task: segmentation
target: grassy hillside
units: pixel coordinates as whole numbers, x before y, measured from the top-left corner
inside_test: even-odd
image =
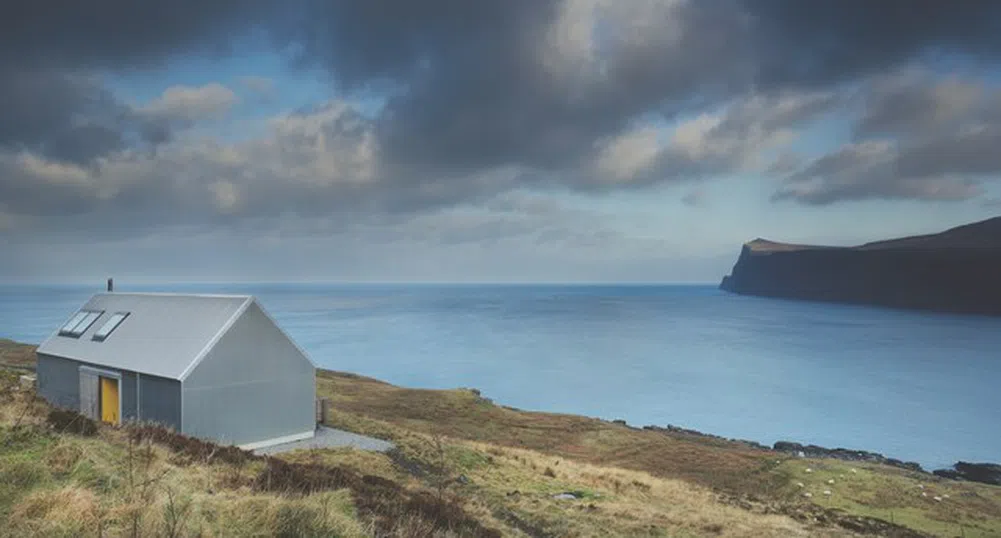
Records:
[[[332,425],[393,440],[400,448],[386,455],[347,449],[302,451],[275,459],[256,458],[157,430],[101,427],[89,436],[66,430],[64,422],[50,420],[50,409],[30,392],[12,389],[17,376],[7,373],[0,403],[0,494],[0,536],[196,536],[723,536],[852,536],[871,533],[889,536],[1001,536],[1001,488],[948,481],[882,466],[850,465],[839,461],[794,459],[717,439],[646,431],[584,417],[520,411],[496,405],[471,390],[409,390],[349,374],[320,372],[317,391],[333,399]],[[31,347],[0,342],[0,360],[13,357],[23,366],[31,367]]]
[[[798,521],[830,523],[861,532],[906,536],[908,530],[934,536],[1001,537],[1001,487],[949,480],[888,466],[827,459],[802,459],[711,437],[632,428],[625,425],[580,416],[522,411],[494,404],[474,390],[421,390],[404,388],[350,374],[321,372],[318,378],[318,393],[333,400],[335,426],[395,439],[406,439],[413,432],[434,432],[481,447],[528,450],[542,458],[536,467],[550,466],[560,478],[560,467],[568,461],[638,472],[657,479],[677,480],[712,492],[717,503],[740,507],[753,513],[788,515]],[[608,492],[627,488],[614,478],[604,486]]]

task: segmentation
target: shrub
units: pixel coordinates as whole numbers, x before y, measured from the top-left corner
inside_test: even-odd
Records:
[[[351,491],[359,513],[371,519],[382,534],[396,533],[402,525],[409,528],[415,525],[428,527],[437,532],[452,532],[462,536],[493,538],[501,535],[495,530],[486,528],[466,513],[458,503],[423,492],[409,492],[394,481],[372,475],[361,476],[350,470],[314,464],[296,464],[270,458],[255,481],[255,489],[266,491],[307,495],[316,492],[346,488]]]
[[[265,465],[253,480],[253,490],[305,496],[328,491],[349,489],[360,516],[373,522],[380,535],[395,533],[405,521],[417,521],[443,533],[451,532],[463,536],[491,538],[501,536],[496,530],[486,528],[478,521],[466,513],[458,503],[421,492],[411,493],[394,481],[372,475],[361,475],[347,468],[313,463],[291,463],[275,458],[264,458],[233,446],[225,447],[183,435],[155,425],[129,425],[129,434],[135,439],[143,439],[160,444],[195,461],[221,461],[236,465],[247,462],[265,460]],[[294,529],[298,525],[308,525],[308,514],[290,509],[279,518],[283,529]]]
[[[52,408],[48,413],[46,422],[59,432],[75,434],[85,436],[93,436],[97,434],[98,430],[96,422],[72,410],[56,408]]]
[[[254,459],[254,455],[250,452],[234,446],[223,446],[207,441],[178,433],[158,425],[150,424],[133,424],[128,427],[130,435],[135,442],[146,440],[165,446],[174,452],[186,456],[189,463],[197,461],[205,462],[220,461],[232,464],[239,465]]]

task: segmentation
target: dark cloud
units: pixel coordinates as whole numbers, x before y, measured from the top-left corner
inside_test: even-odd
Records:
[[[784,92],[776,95],[753,95],[733,100],[723,106],[680,120],[670,127],[641,127],[601,141],[593,155],[572,178],[571,184],[591,188],[621,188],[627,186],[640,187],[656,183],[694,181],[739,172],[754,173],[777,166],[772,162],[781,156],[782,149],[795,140],[800,130],[831,111],[843,100],[835,94],[822,92]]]
[[[956,176],[974,179],[1001,174],[1001,154],[998,150],[1001,146],[1001,123],[987,126],[975,126],[949,136],[939,137],[909,146],[900,154],[897,164],[899,174],[905,177],[915,177],[930,178]]]
[[[652,3],[560,2],[526,1],[470,4],[443,1],[409,8],[393,2],[333,3],[330,15],[319,20],[335,20],[337,27],[311,42],[305,50],[354,87],[382,83],[400,90],[389,100],[378,133],[391,158],[413,165],[461,172],[511,164],[557,170],[583,158],[597,140],[625,129],[640,115],[671,113],[686,108],[699,90],[701,99],[718,100],[721,88],[740,76],[740,70],[709,68],[717,59],[726,58],[729,66],[740,57],[740,45],[727,34],[739,35],[739,18],[723,8],[709,13],[710,7],[656,5]],[[713,24],[712,31],[699,27],[700,17]]]
[[[992,0],[967,0],[960,2],[943,2],[936,0],[814,0],[807,2],[795,0],[743,0],[741,4],[755,21],[759,82],[768,85],[806,84],[823,85],[841,82],[894,68],[921,57],[932,58],[958,55],[988,61],[1001,58],[1001,4]]]
[[[237,227],[256,219],[326,216],[339,222],[376,214],[384,218],[494,199],[500,193],[524,187],[553,186],[598,190],[697,180],[733,173],[773,173],[789,177],[777,197],[817,204],[868,198],[963,199],[977,194],[980,176],[998,173],[996,159],[989,150],[998,140],[987,102],[997,96],[963,80],[942,82],[935,74],[884,77],[906,65],[929,63],[939,54],[971,62],[997,60],[1001,3],[972,1],[962,3],[841,0],[697,0],[616,2],[611,0],[405,1],[180,1],[167,4],[115,0],[86,6],[78,2],[18,3],[0,22],[0,190],[2,211],[41,215],[94,213],[108,229],[139,230],[184,223]],[[338,100],[274,119],[265,134],[236,143],[213,142],[178,134],[189,125],[225,114],[237,96],[221,85],[170,88],[151,104],[127,105],[105,87],[98,73],[149,69],[186,54],[223,58],[256,36],[300,65],[327,71],[333,94],[385,98],[384,109],[364,115]],[[846,105],[845,96],[859,86],[860,117],[852,146],[812,160],[790,152],[788,145],[807,124]],[[266,80],[243,81],[251,91],[268,91]]]
[[[69,0],[43,2],[16,1],[5,7],[4,17],[0,18],[0,65],[19,68],[121,69],[159,67],[167,58],[179,54],[193,52],[223,56],[230,52],[234,40],[247,34],[256,24],[281,20],[282,6],[262,0],[180,0],[169,2],[134,2],[127,0],[110,0],[88,4]]]
[[[212,84],[201,88],[171,87],[162,96],[143,108],[136,108],[122,102],[105,87],[96,76],[51,69],[41,70],[10,70],[0,77],[0,110],[4,118],[0,125],[0,150],[31,152],[43,157],[69,163],[89,165],[99,158],[127,148],[154,147],[170,140],[175,130],[187,127],[199,120],[219,115],[238,100],[232,91],[218,84]]]
[[[859,95],[862,111],[853,128],[855,142],[818,158],[802,168],[787,175],[785,184],[776,195],[775,199],[789,199],[811,204],[828,204],[843,200],[859,200],[871,198],[952,201],[971,199],[982,194],[984,181],[1001,176],[1001,155],[997,150],[1001,141],[1001,89],[978,77],[966,76],[936,77],[929,71],[908,69],[897,73],[876,77],[869,81]]]
[[[91,4],[62,0],[54,2],[17,1],[5,7],[0,23],[0,129],[0,149],[27,150],[68,162],[84,163],[138,143],[161,143],[171,139],[170,127],[160,114],[135,114],[108,91],[98,77],[99,72],[160,67],[170,57],[193,52],[225,57],[235,39],[248,34],[257,23],[282,19],[271,11],[278,6],[264,1],[225,1],[136,2],[113,0]]]
[[[6,71],[0,70],[0,109],[3,119],[0,123],[0,146],[18,150],[27,150],[73,162],[87,162],[93,156],[120,148],[124,143],[121,125],[128,112],[94,78],[49,70]]]
[[[349,88],[386,88],[393,94],[378,130],[389,157],[413,165],[463,171],[514,164],[557,171],[585,158],[596,142],[621,133],[643,118],[665,117],[720,103],[750,91],[761,94],[840,84],[937,52],[967,54],[977,58],[992,58],[998,53],[1001,4],[975,0],[956,7],[943,2],[890,0],[876,3],[861,0],[769,1],[608,2],[603,0],[490,2],[473,4],[444,0],[416,5],[400,1],[331,2],[316,10],[293,39],[302,44],[300,59],[328,67],[336,81]]]
[[[819,158],[787,178],[783,187],[772,197],[776,200],[792,200],[811,205],[826,205],[841,201],[853,201],[871,199],[898,200],[906,199],[930,201],[963,201],[980,196],[984,191],[975,178],[959,171],[969,166],[957,160],[937,165],[939,170],[924,170],[914,166],[921,162],[933,162],[944,157],[951,143],[941,139],[930,145],[916,146],[902,146],[886,141],[851,144],[835,152]],[[995,170],[1000,171],[997,166],[1001,161],[994,159]],[[948,173],[938,173],[944,169],[949,169]]]
[[[867,84],[861,95],[865,103],[862,115],[854,129],[854,136],[860,139],[876,136],[922,136],[946,130],[953,131],[972,119],[1001,119],[1001,91],[987,86],[980,80],[955,76],[937,77],[930,71],[909,69],[892,75],[876,77]]]

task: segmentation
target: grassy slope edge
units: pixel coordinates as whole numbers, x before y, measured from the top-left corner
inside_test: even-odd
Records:
[[[940,480],[881,466],[856,465],[854,474],[845,462],[794,459],[720,440],[644,431],[585,417],[520,411],[496,405],[470,390],[411,390],[349,374],[321,371],[318,376],[318,393],[334,399],[332,425],[393,439],[400,448],[387,455],[346,449],[297,452],[282,459],[312,469],[334,469],[367,478],[317,492],[266,492],[252,485],[263,464],[257,461],[237,469],[224,461],[179,463],[169,448],[157,445],[157,469],[168,469],[168,491],[158,487],[147,506],[145,535],[207,536],[278,535],[297,525],[318,535],[359,536],[463,536],[463,532],[435,526],[418,517],[377,528],[353,488],[365,483],[392,484],[406,495],[436,499],[505,536],[841,536],[863,534],[914,536],[906,527],[931,535],[995,536],[1001,531],[1001,488]],[[121,471],[128,457],[128,436],[114,428],[104,428],[92,439],[51,431],[40,417],[45,405],[28,421],[35,435],[26,443],[5,445],[0,453],[0,516],[21,535],[59,535],[69,514],[88,513],[90,533],[97,521],[105,521],[105,536],[131,535],[127,516],[134,507]],[[0,362],[30,368],[33,364],[33,347],[0,341]],[[165,534],[172,496],[188,508],[183,533]],[[19,412],[12,399],[0,406],[0,435],[10,435]],[[50,507],[63,503],[77,508],[54,512]],[[816,493],[812,500],[802,497],[805,489]],[[553,498],[568,491],[575,499]],[[834,490],[831,498],[821,495],[824,488]],[[948,503],[930,500],[948,494]],[[52,465],[64,458],[74,464]]]
[[[559,460],[644,473],[658,479],[675,479],[713,491],[718,501],[739,506],[757,513],[782,513],[801,521],[836,523],[859,532],[902,536],[908,534],[898,527],[933,536],[1001,537],[1001,487],[954,481],[888,466],[827,459],[802,459],[715,438],[633,428],[626,425],[581,416],[524,411],[497,405],[471,389],[443,390],[408,389],[352,374],[321,371],[318,376],[318,393],[333,400],[333,424],[356,431],[397,439],[415,432],[437,432],[453,439],[511,449],[531,450],[550,465]],[[604,486],[613,493],[618,484],[615,478]]]

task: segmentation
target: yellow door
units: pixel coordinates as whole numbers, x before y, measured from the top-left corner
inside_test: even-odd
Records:
[[[119,424],[119,404],[118,381],[115,379],[100,377],[101,385],[101,418],[103,422],[114,424]]]

